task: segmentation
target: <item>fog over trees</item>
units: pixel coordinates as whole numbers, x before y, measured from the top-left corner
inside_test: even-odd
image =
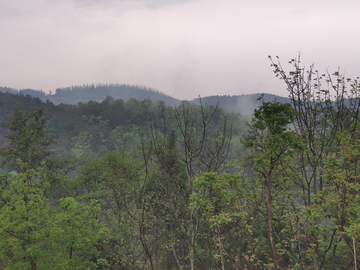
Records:
[[[191,101],[176,101],[154,90],[124,85],[92,85],[59,89],[52,96],[41,92],[35,98],[30,90],[0,89],[0,121],[6,123],[0,130],[0,161],[2,170],[0,176],[0,269],[266,269],[360,269],[358,249],[360,239],[360,184],[359,179],[360,141],[359,133],[360,85],[357,80],[345,78],[339,70],[332,73],[321,74],[312,66],[304,68],[299,57],[289,60],[293,68],[289,71],[284,70],[279,60],[270,58],[274,74],[285,83],[289,94],[288,99],[259,94],[253,103],[258,107],[247,115],[231,109],[223,109],[221,102],[232,108],[236,108],[237,99],[225,96],[211,97]],[[110,93],[111,88],[151,95],[137,99],[132,97],[120,99]],[[62,97],[64,102],[52,103],[51,96]],[[93,100],[80,100],[87,93]],[[164,100],[155,97],[169,98]]]

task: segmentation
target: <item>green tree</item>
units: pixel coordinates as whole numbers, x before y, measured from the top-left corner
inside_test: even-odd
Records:
[[[55,137],[47,132],[47,120],[42,109],[35,109],[31,111],[25,111],[15,108],[14,113],[5,126],[9,129],[10,134],[5,136],[10,144],[0,148],[1,162],[2,168],[19,173],[23,173],[29,169],[37,170],[39,168],[45,166],[46,169],[41,176],[48,179],[49,185],[43,190],[48,198],[53,197],[58,197],[65,193],[64,188],[66,185],[65,181],[70,171],[74,169],[76,163],[73,157],[64,158],[57,156],[50,148],[55,142]]]
[[[180,149],[181,157],[186,168],[189,179],[188,188],[190,194],[198,192],[194,188],[194,182],[198,173],[203,172],[221,172],[223,164],[225,163],[229,148],[232,134],[231,127],[228,126],[227,119],[222,113],[218,106],[203,106],[201,102],[199,107],[183,102],[175,111],[175,116],[179,132]],[[189,208],[186,214],[186,217],[183,222],[179,222],[181,229],[184,233],[189,254],[190,270],[196,269],[196,262],[199,261],[201,265],[206,265],[200,258],[196,248],[197,244],[203,241],[207,244],[212,241],[205,232],[202,235],[203,239],[199,240],[200,232],[206,228],[204,218],[200,208]]]
[[[359,269],[360,265],[357,255],[358,246],[360,239],[360,198],[359,194],[360,190],[360,175],[359,171],[360,151],[360,143],[358,139],[354,141],[351,137],[349,132],[345,131],[338,135],[341,139],[337,154],[328,156],[324,162],[325,167],[321,170],[324,176],[324,188],[313,196],[317,203],[312,206],[311,210],[316,218],[322,221],[322,225],[328,228],[323,232],[334,231],[332,239],[341,238],[345,246],[340,243],[335,254],[333,251],[333,255],[342,253],[347,249],[349,255],[345,260],[341,259],[333,263],[340,266],[342,264],[352,262],[354,269]]]
[[[49,146],[54,143],[55,137],[47,133],[46,128],[46,123],[47,119],[44,117],[44,113],[42,109],[33,109],[35,110],[25,112],[16,108],[15,108],[14,113],[7,125],[11,133],[10,135],[6,136],[10,143],[5,147],[0,148],[0,154],[2,159],[1,164],[6,167],[19,173],[25,172],[23,168],[30,168],[35,170],[41,166],[42,162],[47,161],[53,153],[49,150]],[[19,164],[26,164],[28,165],[25,167],[19,166]]]
[[[128,153],[123,153],[119,151],[114,151],[108,153],[101,158],[97,159],[89,160],[81,170],[75,186],[78,194],[77,199],[89,203],[93,200],[98,200],[101,208],[100,217],[104,222],[109,230],[103,248],[103,253],[102,258],[105,258],[111,266],[110,269],[135,269],[146,263],[146,256],[143,252],[138,230],[141,216],[141,194],[143,187],[143,165],[141,161],[137,156],[136,152]]]
[[[50,218],[50,201],[43,196],[44,190],[48,186],[47,182],[41,180],[45,168],[37,168],[40,170],[27,169],[25,163],[21,168],[25,173],[13,176],[9,189],[1,191],[1,197],[6,203],[2,206],[0,214],[0,254],[1,258],[7,265],[6,269],[30,269],[32,270],[39,269],[39,265],[43,264],[47,258],[44,254],[47,249],[50,230],[49,226]]]
[[[113,130],[111,131],[110,136],[110,141],[113,146],[114,149],[125,153],[133,151],[136,151],[137,148],[140,143],[139,131],[140,131],[138,126],[132,125],[129,127],[129,131],[125,131],[123,127],[122,126],[118,126]]]
[[[50,267],[54,269],[85,269],[88,267],[94,268],[102,264],[107,265],[107,260],[99,258],[96,248],[100,240],[104,240],[107,234],[107,230],[105,224],[101,223],[96,219],[100,211],[100,206],[97,201],[92,201],[89,205],[85,205],[78,202],[73,198],[69,197],[60,200],[60,204],[59,208],[51,221],[50,233],[47,246],[51,252],[47,258],[43,269]]]
[[[360,104],[359,99],[360,85],[358,79],[352,80],[342,75],[340,71],[322,73],[315,69],[313,64],[309,68],[303,67],[299,56],[290,60],[291,70],[287,73],[283,68],[279,60],[271,61],[275,75],[285,82],[290,97],[292,106],[296,112],[295,118],[292,124],[294,130],[304,143],[305,151],[299,152],[296,167],[296,177],[292,177],[291,181],[297,186],[296,209],[300,210],[297,216],[304,221],[303,225],[299,228],[297,246],[299,257],[304,267],[311,265],[317,269],[337,267],[344,267],[344,256],[339,246],[345,245],[338,237],[338,229],[331,226],[323,226],[328,220],[324,215],[316,211],[319,202],[314,195],[333,186],[333,182],[329,181],[324,174],[325,161],[329,157],[338,155],[338,148],[341,144],[341,136],[338,136],[339,132],[347,131],[355,142],[359,137],[359,116]],[[303,211],[307,208],[313,211]]]
[[[194,186],[198,192],[191,195],[191,208],[201,208],[204,216],[208,221],[210,225],[210,233],[213,238],[213,244],[217,252],[213,254],[215,259],[221,262],[221,269],[227,269],[230,267],[237,269],[252,268],[252,266],[259,267],[254,259],[252,264],[246,261],[248,253],[246,247],[248,240],[255,242],[251,234],[253,228],[251,222],[254,218],[252,211],[249,207],[250,203],[245,203],[246,194],[249,190],[250,185],[242,175],[220,174],[212,172],[210,173],[204,173],[195,180]]]
[[[281,221],[284,217],[285,206],[290,203],[292,185],[284,173],[288,170],[288,166],[291,166],[291,158],[296,151],[304,149],[301,141],[295,132],[289,129],[289,125],[294,121],[295,113],[290,104],[284,104],[277,102],[264,102],[254,113],[254,117],[250,126],[249,135],[244,136],[243,141],[245,148],[251,151],[249,155],[245,157],[245,161],[255,173],[255,181],[260,185],[265,187],[266,193],[266,198],[268,230],[271,249],[277,266],[281,269],[286,269],[288,264],[279,252],[286,237],[281,236],[282,241],[276,240],[275,236],[287,231],[282,228],[277,233],[275,228],[281,226]],[[274,224],[274,220],[277,220],[276,224]]]
[[[0,196],[2,202],[0,212],[0,257],[6,265],[6,269],[47,269],[51,268],[60,269],[84,269],[96,255],[96,243],[105,232],[100,222],[94,218],[99,209],[94,202],[88,206],[79,204],[72,198],[60,199],[60,205],[57,209],[57,200],[47,195],[47,191],[51,189],[54,182],[54,175],[63,174],[61,166],[50,157],[51,151],[47,149],[54,138],[46,133],[45,122],[41,110],[25,113],[15,110],[15,114],[10,120],[9,125],[12,132],[8,137],[10,141],[9,145],[0,150],[3,155],[3,165],[15,171],[8,174],[4,174],[1,179],[6,181],[5,188],[1,190]]]
[[[45,174],[45,168],[36,171],[29,169],[24,173],[13,176],[9,189],[2,192],[1,197],[7,202],[3,206],[0,213],[0,259],[7,265],[6,269],[79,269],[86,269],[87,265],[96,266],[96,247],[97,241],[103,238],[106,233],[104,226],[95,218],[100,209],[95,201],[89,206],[78,203],[71,197],[60,200],[60,207],[54,211],[51,207],[50,200],[43,196],[44,190],[50,183],[41,180],[40,174]]]
[[[155,240],[153,244],[154,248],[156,268],[171,268],[183,269],[187,264],[186,258],[188,254],[185,246],[186,236],[181,227],[184,223],[189,202],[189,190],[188,186],[189,180],[186,170],[177,147],[175,131],[173,130],[166,139],[158,130],[154,130],[152,135],[153,143],[154,160],[149,174],[149,178],[146,187],[147,201],[146,205],[148,210],[147,223]]]

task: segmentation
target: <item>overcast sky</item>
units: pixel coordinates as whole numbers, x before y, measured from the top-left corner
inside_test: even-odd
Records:
[[[303,65],[315,63],[316,69],[334,71],[339,67],[350,77],[360,76],[360,36],[359,23],[360,1],[356,0],[206,0],[0,0],[0,85],[20,89],[29,88],[46,91],[74,85],[105,83],[134,84],[154,88],[176,98],[190,100],[198,96],[223,95],[235,95],[264,92],[287,96],[285,84],[273,76],[268,55],[279,56],[285,69],[290,68],[286,63],[301,51]]]

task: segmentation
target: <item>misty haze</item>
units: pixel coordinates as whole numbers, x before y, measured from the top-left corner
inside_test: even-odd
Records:
[[[267,1],[207,0],[44,0],[24,1],[0,0],[0,60],[0,269],[101,269],[105,270],[152,269],[206,270],[213,269],[360,269],[359,247],[360,239],[360,124],[360,98],[358,38],[358,17],[360,2],[327,0],[297,2],[284,0]]]

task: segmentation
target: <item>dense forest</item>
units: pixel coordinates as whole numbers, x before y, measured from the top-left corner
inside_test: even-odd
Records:
[[[68,104],[55,105],[49,101],[43,102],[38,98],[34,98],[29,95],[19,95],[0,92],[0,123],[8,122],[15,108],[29,111],[35,108],[41,109],[48,120],[46,125],[48,132],[54,135],[57,143],[50,146],[57,154],[68,156],[74,154],[79,158],[84,156],[91,157],[99,157],[108,151],[118,150],[121,145],[126,143],[122,141],[134,141],[140,131],[150,135],[151,130],[155,127],[163,132],[170,132],[174,130],[178,137],[179,132],[176,117],[180,112],[180,108],[184,108],[194,115],[198,115],[213,112],[211,125],[212,133],[222,129],[226,119],[227,128],[231,129],[232,139],[236,149],[239,149],[239,138],[246,130],[246,123],[249,117],[233,113],[227,113],[224,109],[214,106],[200,104],[196,105],[186,101],[181,102],[178,107],[166,106],[163,101],[152,101],[148,99],[141,101],[132,98],[126,101],[120,99],[116,100],[109,95],[101,102],[92,101],[80,103],[76,105]],[[3,135],[9,134],[10,130],[2,126],[0,130],[0,146],[6,143]]]
[[[360,86],[358,81],[345,78],[338,72],[331,74],[318,74],[312,65],[308,70],[300,66],[300,59],[292,59],[293,70],[286,72],[279,63],[271,60],[275,75],[284,81],[289,92],[289,103],[265,100],[259,96],[260,106],[254,111],[251,119],[235,113],[229,113],[215,105],[195,104],[184,101],[174,108],[160,101],[130,99],[126,101],[108,96],[102,101],[55,105],[30,96],[2,93],[0,97],[1,120],[7,124],[0,130],[2,135],[0,153],[2,166],[0,204],[0,269],[245,269],[359,269],[358,247],[360,240],[360,184],[359,180],[360,142],[359,132]]]

